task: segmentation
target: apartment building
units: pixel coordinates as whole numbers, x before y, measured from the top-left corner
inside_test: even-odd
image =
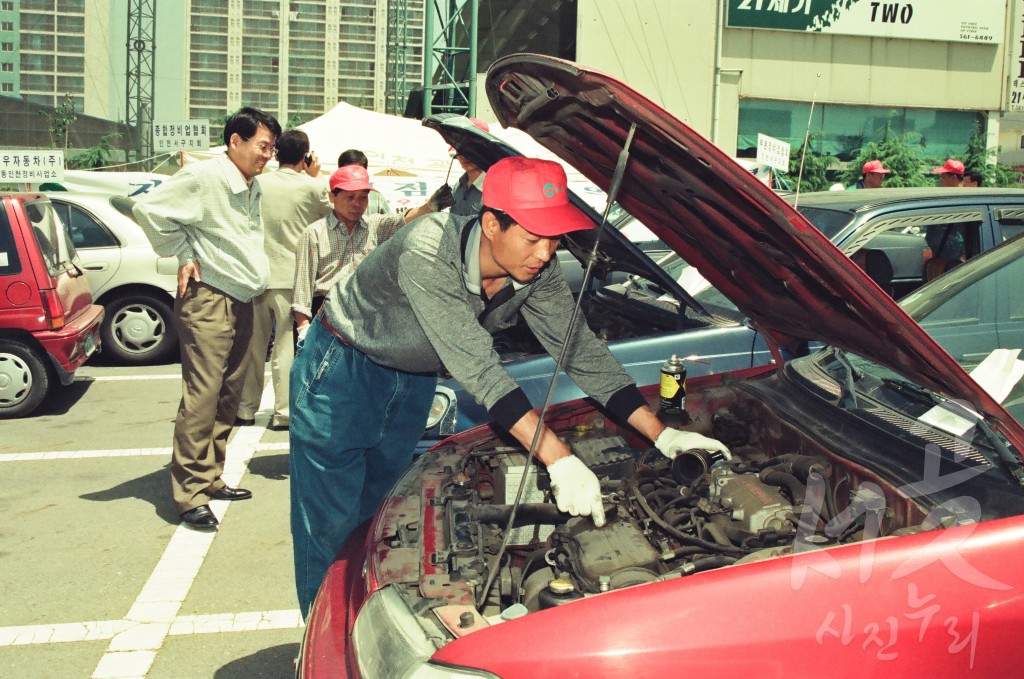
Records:
[[[401,110],[407,91],[422,81],[425,0],[301,0],[186,0],[187,34],[187,90],[185,104],[187,118],[217,118],[246,104],[274,113],[282,122],[309,120],[334,106],[340,100],[365,109],[380,111]]]

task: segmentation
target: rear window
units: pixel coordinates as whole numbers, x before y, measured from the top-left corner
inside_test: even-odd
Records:
[[[17,274],[21,272],[21,265],[7,213],[3,208],[3,204],[0,202],[0,276]]]
[[[71,262],[77,254],[73,244],[62,223],[56,216],[48,202],[34,202],[25,204],[25,211],[31,223],[33,232],[47,267],[50,276],[57,276],[64,270],[65,264]]]
[[[853,215],[848,212],[812,207],[798,206],[797,209],[809,221],[830,240],[852,221]]]

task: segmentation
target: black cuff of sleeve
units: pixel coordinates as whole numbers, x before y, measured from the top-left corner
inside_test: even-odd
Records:
[[[606,408],[616,420],[622,423],[626,423],[628,419],[638,408],[649,405],[646,400],[635,385],[630,384],[622,388],[613,394],[607,403]]]
[[[497,401],[488,411],[498,424],[507,430],[511,429],[526,413],[534,409],[522,389],[518,387]]]

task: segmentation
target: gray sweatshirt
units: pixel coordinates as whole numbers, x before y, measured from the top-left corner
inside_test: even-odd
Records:
[[[478,320],[486,305],[480,293],[479,252],[479,225],[476,218],[435,213],[418,218],[372,252],[349,278],[332,288],[322,309],[330,326],[344,335],[351,345],[379,364],[404,372],[427,373],[445,369],[505,427],[511,426],[532,407],[493,349],[492,333],[513,326],[520,312],[534,334],[549,353],[557,357],[575,304],[555,257],[529,284],[506,283],[515,293]],[[622,366],[582,321],[577,323],[570,341],[565,371],[583,391],[624,419],[645,402]],[[464,261],[462,254],[462,231],[472,227]]]

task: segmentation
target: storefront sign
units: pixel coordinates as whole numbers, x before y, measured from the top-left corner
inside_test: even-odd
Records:
[[[733,27],[790,30],[846,35],[959,42],[1002,43],[1005,0],[914,0],[908,3],[883,0],[728,0],[727,25]]]
[[[60,150],[0,150],[0,183],[37,184],[49,182],[62,182],[64,178],[64,152]]]
[[[168,122],[153,122],[153,151],[157,153],[184,150],[206,150],[210,149],[209,130],[209,124],[206,118],[186,121]]]
[[[1016,42],[1017,47],[1014,51],[1014,59],[1011,63],[1009,74],[1009,89],[1004,110],[1011,112],[1024,112],[1024,0],[1015,0],[1013,4],[1013,22],[1011,35]]]

